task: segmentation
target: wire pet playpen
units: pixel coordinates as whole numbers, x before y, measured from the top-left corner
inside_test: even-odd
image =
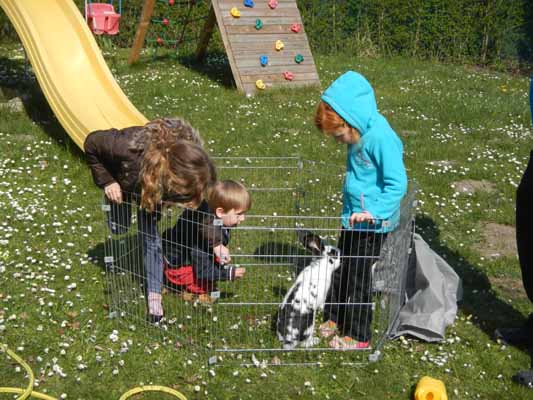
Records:
[[[341,232],[342,184],[344,173],[341,167],[301,160],[296,157],[272,158],[216,158],[220,178],[238,181],[245,185],[252,196],[253,204],[243,223],[229,229],[232,238],[229,244],[232,265],[245,268],[246,272],[242,278],[231,281],[218,281],[208,288],[208,296],[192,294],[166,280],[163,284],[163,304],[165,317],[157,327],[150,326],[147,321],[146,292],[146,273],[143,266],[143,241],[139,238],[137,217],[129,218],[136,205],[126,203],[114,210],[108,203],[102,206],[107,223],[114,212],[115,234],[107,230],[105,258],[109,304],[112,315],[153,335],[163,335],[193,348],[195,352],[204,351],[210,362],[235,360],[242,364],[291,364],[339,362],[354,364],[378,360],[383,345],[399,313],[404,296],[404,283],[414,228],[414,190],[409,191],[402,202],[399,226],[384,238],[380,235],[371,245],[340,255],[339,261],[344,265],[350,257],[351,268],[356,268],[355,277],[368,283],[358,288],[357,297],[349,293],[342,296],[316,292],[328,290],[324,285],[315,287],[312,299],[305,299],[305,292],[300,291],[298,300],[317,310],[305,322],[307,328],[315,320],[314,341],[296,346],[285,346],[276,331],[287,331],[288,319],[299,313],[297,309],[280,311],[294,296],[289,294],[300,274],[315,258],[298,241],[299,232],[310,231],[320,236],[327,245],[337,246]],[[368,347],[347,350],[330,347],[330,338],[319,338],[318,325],[322,322],[324,311],[342,316],[370,334]],[[179,217],[184,218],[183,209],[174,206],[162,209],[158,225],[159,233],[172,228]],[[172,238],[164,237],[164,248],[176,246],[186,253],[190,251],[182,241],[174,243]],[[323,281],[325,275],[307,274],[301,285],[313,284],[304,280]],[[197,212],[191,224],[205,224]],[[220,227],[221,221],[214,218],[210,223]],[[338,287],[345,285],[343,274]],[[312,301],[326,301],[318,305]],[[201,239],[194,237],[190,243]]]

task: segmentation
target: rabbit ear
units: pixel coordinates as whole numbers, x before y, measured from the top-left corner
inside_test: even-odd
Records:
[[[324,250],[324,246],[323,242],[321,238],[315,234],[309,231],[303,230],[297,232],[299,240],[305,247],[313,252],[313,254],[318,255],[322,254],[323,250]]]

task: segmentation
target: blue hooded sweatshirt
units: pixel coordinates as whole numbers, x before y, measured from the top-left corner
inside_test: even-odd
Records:
[[[373,90],[369,82],[362,75],[349,70],[332,83],[322,96],[322,100],[333,108],[343,119],[360,133],[362,139],[356,144],[349,144],[347,151],[346,176],[344,180],[342,222],[344,228],[349,229],[389,232],[396,228],[399,222],[400,212],[400,203],[406,191],[407,185],[406,171],[403,162],[403,149],[402,142],[378,110]],[[349,222],[350,214],[368,211],[376,220],[376,224],[357,224],[350,227]]]

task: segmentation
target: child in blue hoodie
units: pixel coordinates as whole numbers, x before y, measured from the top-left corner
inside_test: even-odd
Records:
[[[366,348],[370,346],[372,313],[371,279],[372,267],[380,253],[381,246],[388,233],[395,229],[399,222],[400,203],[407,189],[407,179],[403,159],[403,147],[401,141],[384,117],[378,111],[373,89],[363,76],[350,70],[335,80],[323,94],[315,115],[315,125],[325,134],[334,138],[337,143],[347,145],[346,173],[343,190],[342,231],[339,240],[339,247],[345,256],[343,264],[335,273],[324,311],[324,322],[319,329],[323,338],[335,335],[330,342],[331,347],[345,349]]]

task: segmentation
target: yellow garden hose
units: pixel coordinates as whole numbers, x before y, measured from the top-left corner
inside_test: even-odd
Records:
[[[45,400],[58,400],[55,398],[33,390],[34,380],[34,375],[31,369],[27,363],[4,344],[0,344],[0,352],[5,352],[10,357],[21,365],[26,371],[29,377],[29,382],[27,388],[25,389],[9,387],[0,387],[0,393],[7,393],[22,394],[17,400],[24,400],[30,397]],[[128,391],[121,396],[119,400],[124,400],[143,392],[162,392],[176,397],[181,400],[187,400],[187,398],[180,392],[168,387],[155,385],[148,385],[146,386],[137,387]]]

